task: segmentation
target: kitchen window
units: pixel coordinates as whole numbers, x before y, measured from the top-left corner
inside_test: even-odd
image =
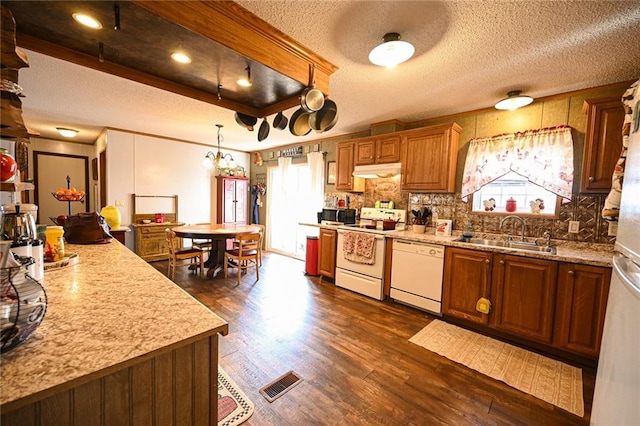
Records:
[[[514,172],[510,172],[503,176],[482,187],[472,195],[472,199],[469,204],[471,213],[512,214],[525,215],[530,214],[547,218],[557,218],[559,210],[559,197]],[[507,201],[516,206],[514,211],[507,211]]]
[[[462,184],[462,200],[466,202],[471,199],[470,211],[475,213],[530,214],[557,218],[560,201],[569,202],[572,194],[573,174],[573,144],[570,126],[563,125],[554,127],[473,139],[469,143],[469,148],[466,159]]]

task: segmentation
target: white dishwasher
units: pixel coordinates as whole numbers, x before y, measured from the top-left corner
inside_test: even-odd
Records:
[[[444,246],[394,239],[393,246],[390,297],[396,301],[429,311],[441,316],[441,307],[444,259]]]

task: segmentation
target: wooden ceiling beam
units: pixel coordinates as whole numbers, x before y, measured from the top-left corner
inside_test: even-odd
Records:
[[[164,18],[212,40],[250,59],[258,62],[306,86],[309,82],[311,65],[315,66],[315,87],[329,96],[329,77],[339,68],[234,2],[228,1],[183,1],[179,2],[132,0],[132,2]]]

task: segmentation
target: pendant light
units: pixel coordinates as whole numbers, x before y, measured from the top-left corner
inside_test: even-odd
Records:
[[[379,66],[393,67],[401,63],[406,61],[412,57],[415,51],[414,46],[408,42],[400,40],[400,34],[394,32],[383,35],[383,43],[372,49],[369,55],[370,62]]]
[[[533,102],[533,98],[529,96],[521,95],[521,90],[508,91],[507,98],[503,99],[495,104],[495,108],[499,110],[515,110],[522,107],[530,104]]]

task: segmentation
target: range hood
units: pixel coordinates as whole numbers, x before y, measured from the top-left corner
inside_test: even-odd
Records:
[[[393,176],[401,173],[401,163],[389,163],[387,164],[380,164],[360,166],[355,166],[352,174],[354,177],[367,178],[384,178]]]

